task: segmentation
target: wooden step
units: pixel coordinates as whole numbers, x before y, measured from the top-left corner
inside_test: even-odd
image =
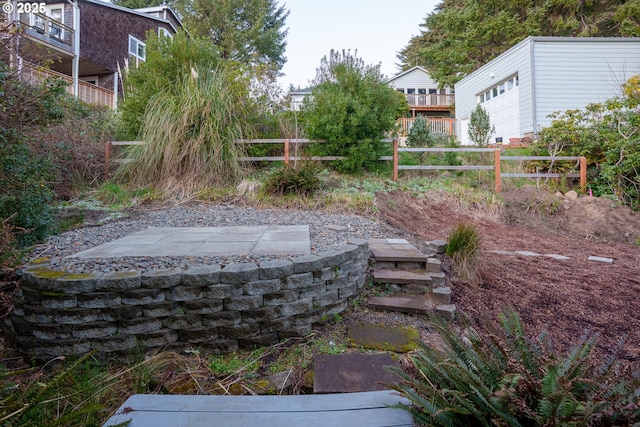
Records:
[[[394,269],[395,270],[387,269],[373,271],[373,283],[380,283],[403,284],[414,284],[431,286],[432,282],[431,275],[423,270],[410,271]]]
[[[428,257],[404,239],[371,239],[369,242],[369,246],[372,252],[376,262],[415,262],[426,263]]]
[[[368,301],[367,306],[375,310],[396,312],[412,314],[427,315],[433,312],[440,314],[445,319],[450,321],[454,320],[456,309],[454,304],[435,304],[431,296],[419,295],[396,294],[391,296],[381,297],[376,297],[372,298]]]
[[[396,294],[391,296],[381,297],[374,297],[369,300],[367,305],[373,309],[381,311],[389,311],[412,314],[418,314],[425,315],[433,311],[433,304],[432,299],[428,296],[420,295]]]

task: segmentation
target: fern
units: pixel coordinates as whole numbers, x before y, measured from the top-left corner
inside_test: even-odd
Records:
[[[409,399],[411,405],[404,406],[419,425],[456,426],[478,425],[483,426],[567,426],[580,425],[599,426],[640,424],[640,373],[630,374],[615,361],[615,355],[608,357],[598,368],[594,367],[591,354],[598,337],[586,332],[564,358],[551,353],[551,341],[545,333],[533,341],[526,335],[521,321],[513,309],[507,307],[499,317],[501,330],[488,330],[484,336],[472,328],[464,329],[470,338],[465,340],[447,324],[438,319],[433,319],[435,329],[445,343],[445,350],[435,350],[421,343],[418,352],[410,356],[411,368],[407,371],[392,369],[401,380],[394,388]],[[615,352],[623,347],[620,343]]]

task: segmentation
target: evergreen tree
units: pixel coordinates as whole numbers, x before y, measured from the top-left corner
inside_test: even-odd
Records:
[[[495,127],[491,123],[488,112],[479,104],[478,104],[475,110],[471,112],[468,128],[468,136],[473,143],[479,147],[486,147],[490,142],[492,136],[495,132]]]

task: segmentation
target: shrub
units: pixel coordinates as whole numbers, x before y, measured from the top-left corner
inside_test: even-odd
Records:
[[[331,51],[329,58],[324,57],[317,71],[317,75],[313,83],[312,96],[305,99],[301,117],[307,137],[316,140],[324,139],[325,143],[312,145],[313,154],[324,156],[345,156],[347,159],[334,162],[333,166],[340,171],[350,173],[372,170],[379,164],[379,157],[386,154],[390,147],[381,141],[394,128],[397,118],[402,116],[407,110],[408,106],[403,96],[387,85],[377,66],[365,65],[362,60],[349,52],[340,52]]]
[[[264,187],[267,192],[280,195],[289,194],[303,195],[306,196],[312,194],[319,188],[320,184],[319,174],[321,170],[320,166],[316,163],[306,162],[299,163],[297,167],[286,165],[277,169],[268,176]]]
[[[506,309],[500,316],[501,330],[490,330],[483,336],[471,327],[467,327],[463,338],[442,320],[434,320],[435,328],[445,344],[444,350],[434,349],[422,343],[419,351],[411,356],[407,370],[392,369],[402,380],[394,388],[409,399],[413,406],[402,406],[413,415],[416,422],[421,425],[454,426],[508,426],[594,426],[635,425],[640,419],[638,388],[640,384],[638,373],[631,375],[617,363],[614,354],[597,367],[591,353],[597,338],[585,333],[565,358],[552,353],[549,337],[543,334],[536,340],[525,335],[520,319],[512,309]]]
[[[0,195],[0,219],[8,219],[10,224],[20,230],[16,237],[19,244],[24,246],[43,240],[53,230],[53,217],[48,204],[53,198],[53,193],[49,186],[52,176],[51,171],[52,167],[49,161],[41,157],[33,156],[25,145],[17,141],[10,141],[5,132],[0,132],[0,187],[3,191]]]
[[[446,247],[446,254],[450,257],[458,275],[463,279],[472,283],[476,284],[480,281],[479,272],[479,254],[481,238],[476,228],[471,224],[462,224],[455,229],[450,235]]]
[[[489,114],[479,103],[476,108],[472,111],[469,119],[468,132],[469,139],[478,147],[485,147],[490,143],[492,135],[495,133],[495,127],[491,125]]]
[[[428,126],[427,120],[422,116],[418,116],[414,121],[406,141],[409,147],[431,147],[435,145],[435,140],[434,136]]]

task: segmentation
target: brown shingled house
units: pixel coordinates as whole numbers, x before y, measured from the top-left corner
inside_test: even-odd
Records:
[[[119,89],[119,71],[128,63],[133,66],[146,59],[145,33],[151,29],[161,35],[172,36],[183,26],[176,14],[167,6],[138,9],[129,9],[98,0],[47,0],[35,13],[13,0],[13,11],[8,17],[9,23],[22,27],[24,31],[14,44],[12,51],[11,66],[20,70],[26,78],[34,79],[57,75],[69,81],[68,91],[86,102],[116,108]],[[48,61],[48,69],[33,67]]]

